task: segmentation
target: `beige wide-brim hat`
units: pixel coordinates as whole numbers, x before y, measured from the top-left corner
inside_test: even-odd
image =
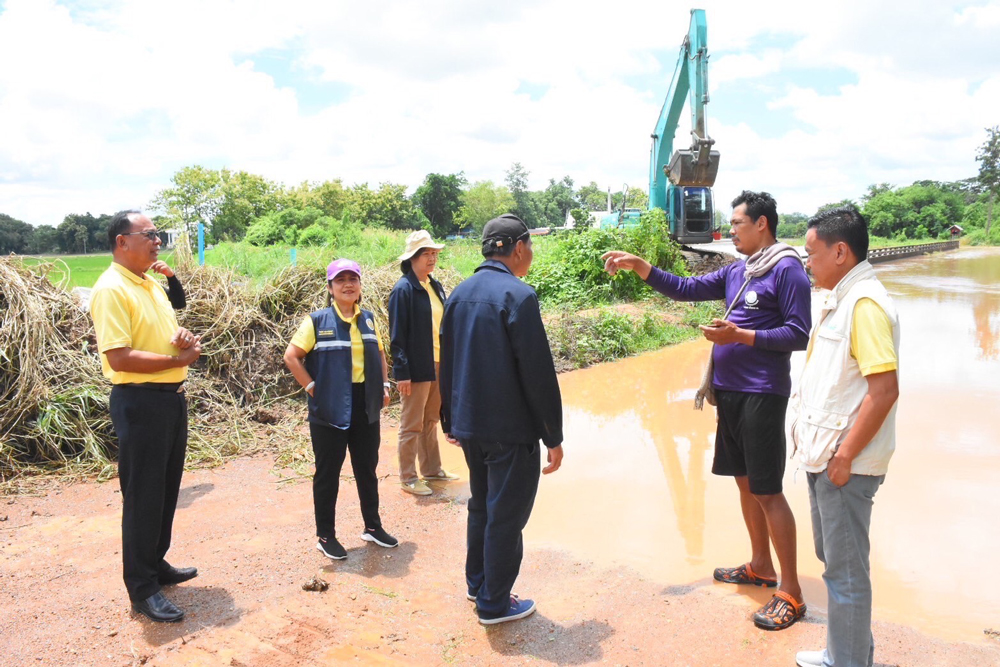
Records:
[[[436,244],[427,230],[420,230],[411,233],[406,239],[406,250],[397,258],[401,261],[409,259],[419,250],[423,248],[429,248],[439,250],[445,247],[443,244]]]

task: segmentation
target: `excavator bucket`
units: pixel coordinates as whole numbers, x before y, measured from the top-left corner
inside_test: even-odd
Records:
[[[678,186],[701,186],[710,187],[714,185],[719,168],[720,155],[718,151],[705,151],[679,150],[673,154],[668,169],[668,175],[671,182]]]

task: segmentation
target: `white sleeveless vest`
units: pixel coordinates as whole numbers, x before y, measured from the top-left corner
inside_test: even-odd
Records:
[[[826,297],[812,335],[812,350],[803,370],[797,394],[792,400],[794,418],[791,428],[791,438],[802,468],[811,473],[825,470],[829,461],[857,419],[861,404],[868,391],[868,386],[856,359],[851,356],[851,330],[855,306],[861,298],[870,298],[882,308],[892,324],[893,343],[898,361],[900,336],[898,317],[891,299],[868,262],[864,261],[852,269]],[[852,462],[851,473],[877,476],[886,474],[889,461],[895,449],[895,424],[896,404],[894,404],[878,432]]]

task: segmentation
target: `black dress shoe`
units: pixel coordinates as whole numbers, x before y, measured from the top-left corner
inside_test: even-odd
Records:
[[[184,612],[167,599],[161,592],[160,591],[140,602],[133,602],[132,606],[133,610],[144,615],[155,622],[177,622],[183,619]]]
[[[158,573],[158,580],[161,586],[181,583],[189,580],[195,578],[198,574],[197,568],[193,567],[183,568],[177,568],[170,566],[169,568]]]

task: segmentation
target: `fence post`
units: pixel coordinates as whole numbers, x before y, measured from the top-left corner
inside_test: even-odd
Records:
[[[204,227],[203,223],[199,221],[198,226],[198,251],[199,265],[204,267],[205,261],[205,252],[204,231]]]

